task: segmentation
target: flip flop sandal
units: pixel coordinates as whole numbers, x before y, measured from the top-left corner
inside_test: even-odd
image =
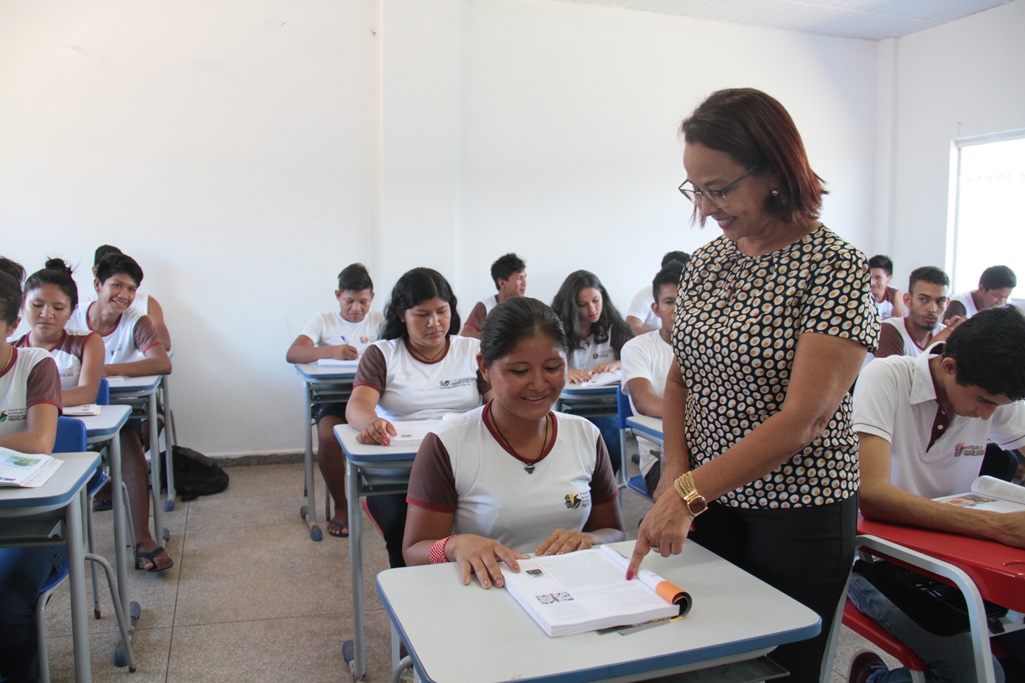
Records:
[[[347,520],[341,523],[334,519],[330,519],[328,523],[334,525],[340,529],[339,533],[334,533],[329,529],[328,531],[329,535],[336,537],[345,538],[349,538],[349,530],[348,532],[349,521]]]
[[[173,560],[169,559],[169,563],[163,566],[158,565],[156,559],[161,553],[166,551],[161,545],[149,552],[136,552],[135,568],[153,573],[165,571],[173,567]],[[145,567],[144,562],[148,562],[153,565],[148,568]]]

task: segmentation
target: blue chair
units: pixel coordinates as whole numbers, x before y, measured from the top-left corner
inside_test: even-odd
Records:
[[[62,416],[58,418],[56,438],[52,453],[81,453],[87,451],[87,434],[85,424],[80,420],[74,418]]]
[[[110,405],[110,388],[108,380],[105,378],[101,378],[96,401],[96,405]]]
[[[634,415],[628,396],[623,391],[622,383],[616,388],[616,398],[618,423],[620,438],[620,450],[622,459],[619,475],[620,482],[619,484],[620,488],[629,487],[629,483],[627,480],[627,441],[630,430],[626,423],[626,419]]]

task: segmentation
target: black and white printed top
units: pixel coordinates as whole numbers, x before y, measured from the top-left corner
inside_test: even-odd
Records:
[[[878,314],[870,292],[870,272],[864,255],[822,225],[802,239],[775,252],[756,257],[744,255],[735,243],[722,235],[695,252],[684,273],[678,295],[672,346],[688,392],[685,414],[686,437],[692,469],[728,450],[782,407],[789,384],[797,343],[802,334],[810,332],[850,339],[874,350],[879,336]],[[718,502],[738,508],[779,508],[817,506],[844,500],[857,491],[859,484],[857,438],[851,425],[852,399],[848,392],[822,435],[776,470],[721,497]]]

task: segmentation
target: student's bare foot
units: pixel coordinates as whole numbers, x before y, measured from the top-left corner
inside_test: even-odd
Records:
[[[147,551],[141,544],[137,546],[135,566],[137,570],[144,570],[150,572],[159,572],[167,570],[173,567],[173,561],[162,546],[157,546],[152,541],[150,547]]]
[[[348,528],[349,524],[348,520],[340,521],[336,518],[334,518],[328,521],[327,530],[330,536],[345,538],[349,536],[349,532]]]

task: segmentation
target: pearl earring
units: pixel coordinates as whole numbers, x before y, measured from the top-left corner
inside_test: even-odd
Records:
[[[778,197],[779,195],[779,191],[774,189],[774,190],[771,191],[771,195],[774,197]]]

